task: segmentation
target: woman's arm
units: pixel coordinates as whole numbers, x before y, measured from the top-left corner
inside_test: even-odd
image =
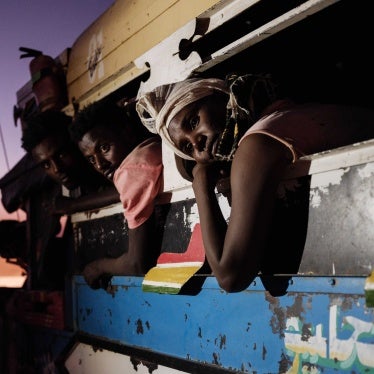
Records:
[[[253,279],[257,276],[269,233],[268,229],[271,223],[276,192],[279,183],[285,168],[289,163],[290,153],[288,149],[278,141],[261,134],[255,134],[244,139],[236,152],[231,171],[231,192],[232,202],[230,220],[226,231],[223,224],[224,220],[214,193],[214,187],[210,178],[208,169],[201,167],[196,171],[193,186],[198,207],[204,243],[207,259],[218,282],[222,288],[229,292],[238,292],[249,286]]]

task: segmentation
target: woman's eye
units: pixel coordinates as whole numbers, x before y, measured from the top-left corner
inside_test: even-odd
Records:
[[[110,149],[110,144],[106,143],[105,143],[100,146],[100,150],[104,153],[108,152]]]
[[[86,158],[88,159],[87,160],[89,163],[94,165],[95,164],[95,160],[94,157],[90,156]]]
[[[188,155],[191,155],[193,151],[193,147],[192,143],[189,142],[187,143],[183,146],[183,152]]]
[[[41,163],[41,167],[46,170],[48,170],[51,166],[50,162],[49,161],[45,161]]]
[[[191,129],[195,129],[197,126],[199,122],[199,117],[197,116],[195,116],[191,118],[190,121],[190,125]]]

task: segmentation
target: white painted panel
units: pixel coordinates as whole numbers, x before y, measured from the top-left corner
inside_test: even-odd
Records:
[[[132,373],[141,374],[148,374],[151,372],[145,360],[143,363],[124,354],[117,353],[102,349],[94,348],[90,345],[78,343],[74,348],[65,362],[65,366],[69,373],[70,374],[113,374],[124,373],[128,374]],[[178,370],[159,365],[154,370],[154,365],[158,363],[148,363],[148,365],[152,365],[152,374],[165,374],[188,373],[183,371]]]

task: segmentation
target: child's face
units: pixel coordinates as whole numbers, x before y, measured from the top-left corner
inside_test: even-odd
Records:
[[[79,148],[85,157],[95,168],[99,172],[112,181],[115,170],[119,167],[125,157],[132,151],[133,147],[130,143],[129,138],[125,138],[125,136],[113,131],[109,128],[101,127],[96,127],[86,133],[78,143]]]
[[[197,162],[206,163],[214,161],[214,157],[220,136],[224,128],[225,122],[227,97],[220,95],[212,95],[190,104],[181,110],[171,121],[168,128],[169,135],[179,150],[189,156],[194,158]]]
[[[76,188],[79,184],[80,167],[83,160],[78,150],[67,138],[57,136],[50,136],[44,139],[36,146],[32,150],[33,159],[43,168],[50,177],[63,185],[70,190]]]

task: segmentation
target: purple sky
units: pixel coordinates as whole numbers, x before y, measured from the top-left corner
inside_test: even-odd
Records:
[[[40,50],[45,54],[56,57],[66,48],[70,47],[81,33],[102,13],[115,1],[113,0],[0,0],[0,122],[0,178],[21,159],[24,154],[21,144],[21,131],[19,122],[16,128],[13,119],[13,107],[16,103],[16,92],[30,79],[29,66],[30,58],[20,59],[19,46]]]

